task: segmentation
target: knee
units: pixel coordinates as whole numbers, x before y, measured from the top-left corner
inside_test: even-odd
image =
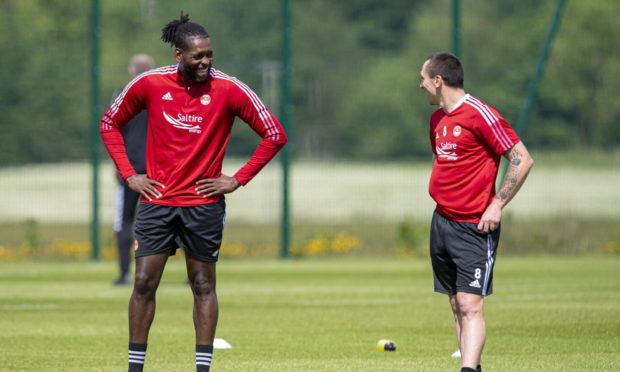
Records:
[[[211,280],[205,276],[197,275],[192,279],[191,284],[192,290],[194,294],[197,298],[207,297],[215,292],[215,284],[213,280]]]
[[[461,316],[469,318],[478,316],[482,315],[483,311],[483,299],[481,296],[470,294],[465,294],[461,296],[457,295],[456,305],[458,312]]]
[[[136,272],[134,280],[134,294],[141,296],[151,296],[155,294],[156,288],[155,280],[148,275],[142,273]]]

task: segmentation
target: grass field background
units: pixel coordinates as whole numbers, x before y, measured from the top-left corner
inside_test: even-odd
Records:
[[[428,260],[387,260],[342,259],[287,261],[259,260],[229,260],[218,263],[218,295],[220,303],[220,318],[217,335],[232,344],[232,350],[215,350],[214,371],[455,371],[460,368],[458,360],[450,357],[456,346],[449,307],[445,296],[432,293],[432,277]],[[484,371],[620,371],[620,262],[618,258],[498,258],[495,275],[495,294],[485,300],[488,335],[483,362]],[[0,371],[120,371],[126,369],[127,321],[127,302],[131,288],[110,286],[116,268],[109,263],[0,263]],[[169,261],[158,295],[158,308],[149,341],[146,371],[189,371],[194,369],[190,290],[184,283],[184,265],[180,256]],[[395,353],[384,353],[374,350],[375,343],[382,338],[393,339],[399,348]]]
[[[218,291],[221,313],[217,335],[234,345],[232,350],[216,350],[214,371],[458,371],[459,361],[450,357],[456,346],[447,298],[432,292],[432,276],[427,254],[428,222],[434,205],[426,192],[430,162],[371,164],[298,161],[292,170],[293,260],[272,260],[278,254],[281,183],[279,164],[271,164],[256,179],[227,198],[228,217],[218,274]],[[507,210],[495,275],[495,294],[487,299],[486,311],[488,338],[483,361],[485,371],[620,371],[620,301],[620,153],[534,154],[536,164],[526,184]],[[112,166],[105,162],[101,169],[101,229],[104,248],[102,262],[90,262],[90,166],[86,164],[59,164],[0,168],[0,371],[117,371],[126,369],[127,303],[131,288],[110,286],[117,273],[112,228],[115,181]],[[191,291],[184,283],[185,269],[181,253],[169,261],[158,295],[158,310],[149,342],[147,371],[186,371],[194,369]],[[385,337],[395,341],[399,349],[393,353],[376,352],[374,344]],[[231,175],[241,163],[230,160],[223,170]]]

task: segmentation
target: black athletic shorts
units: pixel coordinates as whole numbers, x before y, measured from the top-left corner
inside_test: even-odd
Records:
[[[492,294],[492,284],[493,270],[500,233],[500,227],[490,233],[485,233],[477,229],[477,224],[451,221],[435,211],[432,218],[430,238],[430,254],[432,263],[434,279],[434,291],[454,295],[458,292],[465,292],[486,296]]]
[[[180,247],[189,255],[201,261],[210,262],[217,262],[222,239],[225,216],[225,202],[223,197],[218,203],[208,204],[190,207],[174,207],[143,203],[139,203],[135,225],[135,257],[150,255],[168,251],[172,255],[176,254],[176,249]]]

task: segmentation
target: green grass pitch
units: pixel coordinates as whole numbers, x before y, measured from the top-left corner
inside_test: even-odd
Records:
[[[220,304],[220,318],[217,335],[232,344],[232,350],[215,350],[213,371],[231,371],[458,371],[459,361],[450,357],[456,347],[447,298],[432,292],[430,265],[426,260],[369,260],[338,259],[297,261],[253,260],[222,260],[218,265],[218,293]],[[495,273],[495,294],[486,299],[487,341],[482,366],[488,371],[620,371],[620,260],[616,258],[503,258],[500,251]],[[131,288],[110,286],[117,269],[113,263],[0,263],[0,371],[121,371],[126,369],[127,323],[127,301]],[[151,371],[194,371],[194,348],[190,290],[184,283],[184,265],[180,258],[169,261],[159,292],[156,318],[151,332],[145,370]],[[385,338],[393,340],[399,346],[395,353],[375,351],[375,342]]]

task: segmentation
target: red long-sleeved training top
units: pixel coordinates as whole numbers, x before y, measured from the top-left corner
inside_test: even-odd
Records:
[[[217,202],[221,197],[206,198],[195,191],[197,180],[219,177],[226,148],[235,117],[239,117],[249,125],[262,139],[251,158],[233,175],[242,185],[246,184],[271,160],[287,141],[286,134],[277,119],[250,88],[238,80],[212,68],[209,77],[204,83],[196,83],[185,78],[178,70],[178,64],[149,71],[131,81],[103,116],[100,123],[100,131],[104,144],[124,180],[136,173],[127,157],[121,130],[141,110],[146,109],[148,114],[148,128],[146,152],[147,176],[165,185],[161,198],[150,201],[143,198],[142,202],[171,206],[192,206]]]

